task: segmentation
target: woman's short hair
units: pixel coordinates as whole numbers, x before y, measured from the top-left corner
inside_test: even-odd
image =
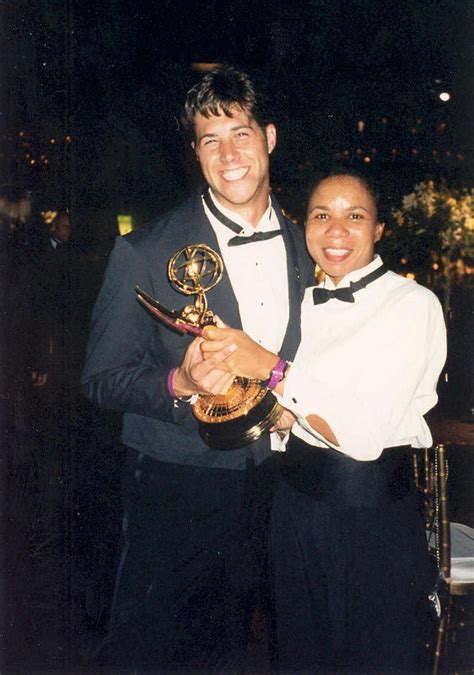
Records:
[[[341,166],[336,166],[327,171],[321,171],[312,182],[308,195],[308,201],[321,182],[327,179],[347,176],[353,178],[363,185],[371,196],[374,202],[376,208],[377,220],[380,222],[384,222],[386,218],[388,205],[388,198],[384,196],[376,179],[372,174],[364,170]]]

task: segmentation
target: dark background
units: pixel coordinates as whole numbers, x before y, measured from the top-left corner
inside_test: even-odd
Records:
[[[99,3],[74,0],[2,0],[2,71],[3,167],[8,180],[31,187],[38,209],[54,209],[61,205],[71,209],[76,225],[76,238],[87,242],[116,233],[116,213],[131,213],[139,224],[179,201],[196,179],[195,162],[184,148],[178,120],[185,93],[197,76],[191,64],[229,62],[248,70],[269,91],[279,132],[279,144],[273,160],[272,183],[284,207],[300,220],[306,197],[306,184],[316,170],[341,160],[350,165],[369,164],[390,183],[394,201],[423,177],[445,178],[451,185],[471,186],[473,182],[472,116],[474,57],[474,4],[467,0],[293,0],[229,1],[203,0],[193,3],[176,0],[103,0]],[[445,90],[452,98],[444,104],[438,97]]]

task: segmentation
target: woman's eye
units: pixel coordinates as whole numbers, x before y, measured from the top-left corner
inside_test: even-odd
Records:
[[[319,213],[314,216],[315,219],[320,220],[324,220],[328,219],[328,214],[324,213]]]
[[[351,215],[350,213],[350,218],[354,220],[359,220],[364,218],[365,217],[361,214],[356,213],[352,213]]]

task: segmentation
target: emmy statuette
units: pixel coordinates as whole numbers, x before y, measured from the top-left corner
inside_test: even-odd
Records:
[[[226,395],[199,395],[197,400],[193,405],[193,412],[199,423],[199,428],[202,438],[212,449],[234,449],[242,447],[257,439],[274,425],[282,414],[283,410],[269,389],[261,386],[259,381],[237,376]],[[218,254],[205,244],[188,245],[180,250],[168,261],[168,279],[175,289],[187,296],[195,296],[192,304],[185,305],[181,310],[168,309],[140,288],[136,287],[138,301],[154,315],[170,328],[182,334],[202,335],[205,326],[215,324],[214,314],[208,307],[206,294],[221,280],[224,268],[222,259]]]

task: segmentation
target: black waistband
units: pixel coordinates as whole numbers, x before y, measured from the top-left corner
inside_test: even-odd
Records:
[[[411,458],[412,448],[408,446],[386,448],[378,459],[371,461],[357,461],[335,450],[311,446],[292,434],[281,462],[281,474],[283,479],[295,489],[316,499],[353,506],[377,507],[385,501],[396,501],[407,495],[413,487],[413,476]]]

